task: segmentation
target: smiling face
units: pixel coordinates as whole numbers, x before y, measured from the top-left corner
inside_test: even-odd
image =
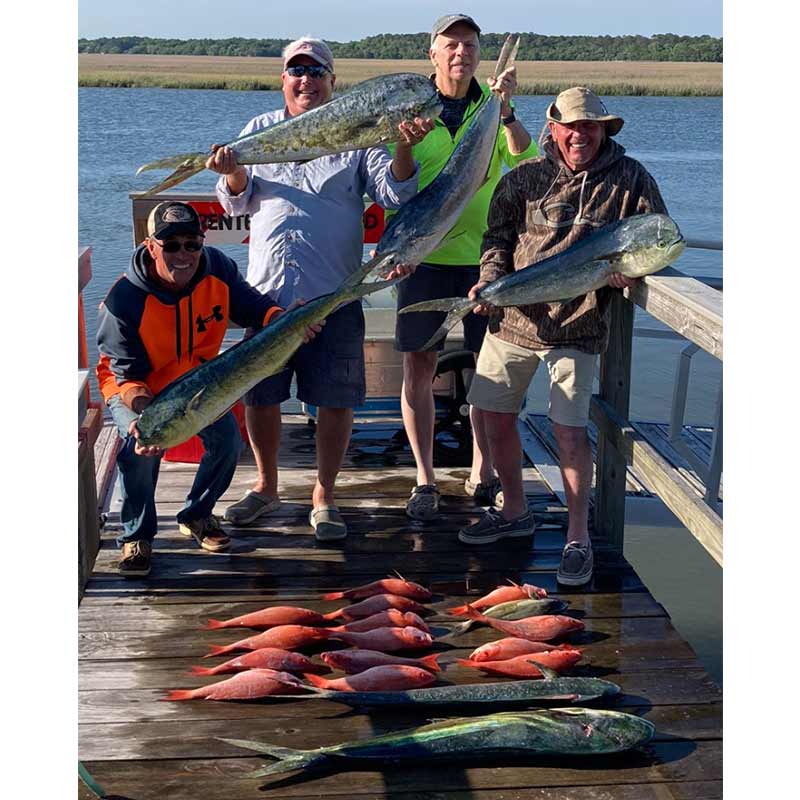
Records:
[[[436,74],[436,82],[441,91],[448,83],[468,83],[474,75],[480,61],[480,49],[478,35],[474,29],[462,21],[451,26],[445,31],[437,36],[429,52]]]
[[[145,241],[145,246],[155,265],[156,276],[165,287],[174,292],[179,292],[187,286],[197,272],[202,254],[203,237],[177,235],[167,237],[162,241],[149,237]],[[176,252],[167,252],[164,248],[165,244],[168,248],[174,247],[173,243],[180,243],[182,247]],[[199,245],[196,251],[187,251],[184,246],[186,242]]]
[[[605,123],[592,120],[580,120],[570,123],[549,122],[549,128],[553,139],[556,143],[564,161],[573,171],[582,171],[588,168],[598,156],[605,138]]]
[[[326,71],[321,78],[313,78],[307,73],[300,77],[292,77],[285,69],[281,74],[284,98],[287,110],[290,116],[295,116],[312,109],[330,100],[332,96],[336,78],[335,74]],[[320,66],[314,59],[306,55],[299,55],[291,59],[287,66]]]

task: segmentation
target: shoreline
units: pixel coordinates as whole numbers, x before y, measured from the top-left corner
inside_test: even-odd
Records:
[[[79,54],[78,87],[113,88],[155,88],[254,91],[272,91],[280,89],[281,60],[277,58],[196,56],[155,56],[141,55]],[[722,62],[644,62],[529,61],[517,63],[518,85],[517,93],[521,95],[554,95],[571,86],[587,85],[602,96],[626,96],[722,97]],[[342,91],[376,75],[400,72],[430,73],[430,65],[426,60],[340,59],[336,62],[337,90]],[[493,64],[483,61],[476,76],[481,83],[493,72]]]

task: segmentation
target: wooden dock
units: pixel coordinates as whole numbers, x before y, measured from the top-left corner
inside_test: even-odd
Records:
[[[343,544],[318,545],[307,524],[315,452],[312,427],[297,415],[285,418],[281,454],[280,491],[285,506],[260,527],[233,530],[234,546],[228,554],[207,554],[178,534],[175,518],[194,474],[194,465],[163,462],[157,497],[160,523],[150,578],[124,581],[116,575],[118,518],[112,505],[95,565],[79,608],[79,758],[109,797],[119,800],[243,800],[247,798],[395,798],[405,800],[660,800],[722,797],[722,695],[629,564],[596,538],[597,562],[594,580],[587,589],[560,593],[555,581],[566,516],[560,500],[531,464],[525,468],[526,490],[539,527],[533,543],[518,540],[481,548],[460,545],[455,532],[480,514],[463,491],[466,467],[436,466],[443,497],[441,519],[427,524],[406,519],[402,508],[415,480],[412,456],[397,440],[397,422],[358,423],[338,485],[338,500],[351,532]],[[280,602],[330,611],[338,605],[319,601],[320,594],[381,578],[395,570],[433,589],[438,610],[467,600],[509,579],[537,584],[571,603],[569,613],[585,620],[586,630],[570,639],[584,648],[584,661],[573,672],[618,682],[625,693],[607,706],[644,716],[656,725],[656,739],[636,751],[607,757],[518,759],[466,764],[413,765],[284,776],[270,782],[245,777],[266,760],[219,741],[216,737],[251,738],[295,748],[312,748],[422,724],[427,717],[416,712],[353,713],[341,705],[319,700],[250,702],[161,702],[166,689],[191,688],[215,680],[186,674],[213,645],[235,641],[237,632],[200,630],[208,617],[230,617]],[[450,662],[499,635],[478,626],[451,645],[440,644],[443,682],[464,683],[491,680]],[[251,484],[254,468],[248,452],[218,510],[218,514]],[[428,619],[435,634],[442,635],[454,619],[441,613]],[[80,783],[79,798],[95,797]]]

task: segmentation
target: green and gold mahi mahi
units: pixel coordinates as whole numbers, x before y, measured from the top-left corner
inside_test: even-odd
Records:
[[[399,122],[417,117],[434,118],[440,114],[442,106],[433,83],[425,76],[409,73],[397,73],[368,79],[347,92],[318,107],[227,143],[241,165],[283,162],[304,161],[341,152],[366,148],[400,140]],[[136,173],[156,169],[175,169],[172,174],[143,194],[148,197],[176,185],[204,169],[210,152],[196,152],[168,157],[141,166]]]
[[[590,755],[622,752],[651,740],[655,729],[651,722],[633,715],[614,711],[572,707],[537,711],[497,713],[481,717],[455,718],[376,737],[310,750],[298,750],[252,741],[225,738],[221,741],[276,757],[279,762],[251,773],[250,777],[261,777],[292,771],[345,763],[345,759],[369,760],[386,762],[437,759],[477,759],[482,757],[502,755]]]
[[[568,608],[569,602],[547,596],[546,598],[529,598],[497,604],[481,612],[485,616],[497,619],[514,621],[529,617],[560,613]],[[455,627],[451,633],[441,638],[456,637],[468,631],[477,621],[470,619]]]
[[[409,313],[421,311],[448,311],[445,321],[422,349],[428,349],[476,306],[483,303],[499,307],[518,306],[569,300],[605,286],[611,272],[619,272],[631,278],[637,278],[657,272],[672,263],[684,250],[685,241],[676,224],[669,216],[662,214],[641,214],[613,223],[578,242],[563,252],[503,276],[485,286],[478,293],[476,301],[465,298],[450,298],[420,302],[404,308],[398,313]]]
[[[390,285],[392,281],[362,282],[376,265],[371,261],[363,265],[335,292],[321,296],[295,309],[288,311],[248,340],[240,342],[215,358],[195,368],[164,388],[143,412],[137,424],[142,445],[166,448],[182,443],[220,417],[247,391],[264,378],[279,372],[303,342],[306,328],[322,321],[340,306]]]

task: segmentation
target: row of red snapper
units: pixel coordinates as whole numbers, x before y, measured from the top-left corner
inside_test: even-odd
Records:
[[[211,668],[192,667],[191,675],[215,675],[234,672],[235,676],[197,689],[170,691],[165,700],[243,700],[302,693],[316,688],[343,691],[399,691],[428,686],[437,680],[439,653],[411,659],[392,654],[397,651],[424,650],[434,643],[428,626],[421,617],[433,595],[425,587],[399,577],[385,579],[352,589],[323,595],[322,600],[348,599],[361,601],[324,615],[301,607],[275,606],[223,621],[209,619],[206,629],[249,627],[267,630],[225,646],[213,646],[205,658],[240,650],[250,651]],[[457,663],[495,675],[530,679],[543,676],[529,658],[558,672],[574,667],[583,653],[568,644],[555,645],[547,643],[585,628],[582,621],[559,615],[534,616],[511,622],[485,616],[480,611],[499,603],[547,596],[546,590],[529,584],[518,585],[501,586],[470,604],[447,610],[454,615],[468,617],[505,633],[507,637],[478,647],[467,659],[457,659]],[[326,667],[297,652],[331,639],[349,643],[354,649],[319,653]],[[335,679],[321,678],[333,668],[346,672],[346,677]],[[327,626],[331,621],[342,621],[339,626]],[[303,683],[298,676],[305,678],[312,686]]]

